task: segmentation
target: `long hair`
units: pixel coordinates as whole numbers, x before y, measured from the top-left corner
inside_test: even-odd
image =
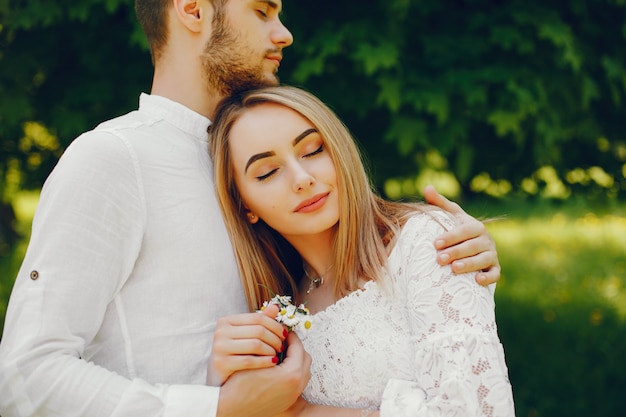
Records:
[[[383,279],[389,251],[400,229],[415,212],[424,210],[425,204],[392,202],[382,199],[374,191],[361,158],[361,154],[354,139],[348,129],[331,109],[313,95],[296,87],[280,86],[255,89],[225,99],[218,107],[213,124],[210,129],[209,148],[213,163],[217,195],[234,248],[248,302],[250,308],[255,309],[274,294],[281,293],[297,295],[297,283],[302,275],[301,258],[290,244],[261,220],[253,225],[246,220],[246,212],[234,180],[230,154],[229,137],[233,125],[246,110],[264,103],[275,103],[293,110],[307,119],[317,130],[321,136],[337,171],[337,186],[339,206],[339,218],[333,244],[335,273],[334,292],[336,300],[357,289],[360,279],[379,281]]]

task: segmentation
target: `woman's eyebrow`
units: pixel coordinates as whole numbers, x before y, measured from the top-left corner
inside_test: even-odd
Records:
[[[244,173],[246,173],[250,165],[256,161],[265,158],[276,155],[275,154],[275,153],[271,151],[267,152],[265,152],[253,155],[250,157],[245,166]]]
[[[246,163],[244,173],[246,173],[250,165],[259,160],[265,158],[270,157],[275,155],[275,152],[271,151],[267,151],[269,152],[264,152],[257,154],[251,156]],[[317,129],[313,128],[309,128],[297,136],[292,142],[293,146],[297,145],[298,143],[311,134],[317,132]]]
[[[294,139],[292,143],[294,146],[296,145],[307,136],[313,133],[317,133],[317,129],[313,128],[309,128],[311,129],[308,129],[303,132]]]

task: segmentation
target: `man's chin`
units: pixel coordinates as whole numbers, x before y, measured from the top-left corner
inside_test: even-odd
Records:
[[[279,77],[274,73],[272,73],[267,76],[265,80],[266,83],[265,86],[278,86],[280,83]]]
[[[222,80],[219,84],[215,86],[222,96],[227,96],[240,93],[243,91],[265,87],[278,86],[280,83],[278,76],[273,73],[268,73],[264,75],[258,74],[256,77],[252,76],[246,77],[245,75],[241,77],[228,80]]]

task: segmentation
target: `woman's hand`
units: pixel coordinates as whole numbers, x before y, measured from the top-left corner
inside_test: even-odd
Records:
[[[252,417],[258,417],[276,414],[295,415],[301,409],[293,404],[298,400],[310,378],[311,357],[305,351],[301,341],[294,332],[290,332],[287,339],[289,346],[284,360],[280,365],[269,368],[238,371],[231,375],[220,389],[217,411],[217,417],[238,417],[244,415]]]
[[[499,281],[501,270],[497,254],[495,242],[487,230],[484,224],[466,213],[458,204],[450,201],[437,192],[434,187],[429,185],[424,192],[425,199],[429,204],[433,204],[450,213],[457,218],[459,226],[452,230],[438,237],[435,242],[436,249],[440,251],[437,257],[438,263],[442,265],[452,264],[452,270],[456,273],[477,272],[476,281],[483,286]]]
[[[273,305],[268,307],[261,313],[248,313],[223,317],[217,321],[212,350],[207,373],[207,385],[220,386],[236,371],[271,367],[277,364],[277,353],[282,351],[287,334],[286,329],[273,319],[278,313],[278,307]]]

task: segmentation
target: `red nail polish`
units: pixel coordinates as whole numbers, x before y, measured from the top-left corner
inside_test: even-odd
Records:
[[[277,364],[278,362],[278,357],[276,356],[272,358],[272,363]]]
[[[285,329],[283,329],[283,335],[286,339],[288,336],[288,331]]]

